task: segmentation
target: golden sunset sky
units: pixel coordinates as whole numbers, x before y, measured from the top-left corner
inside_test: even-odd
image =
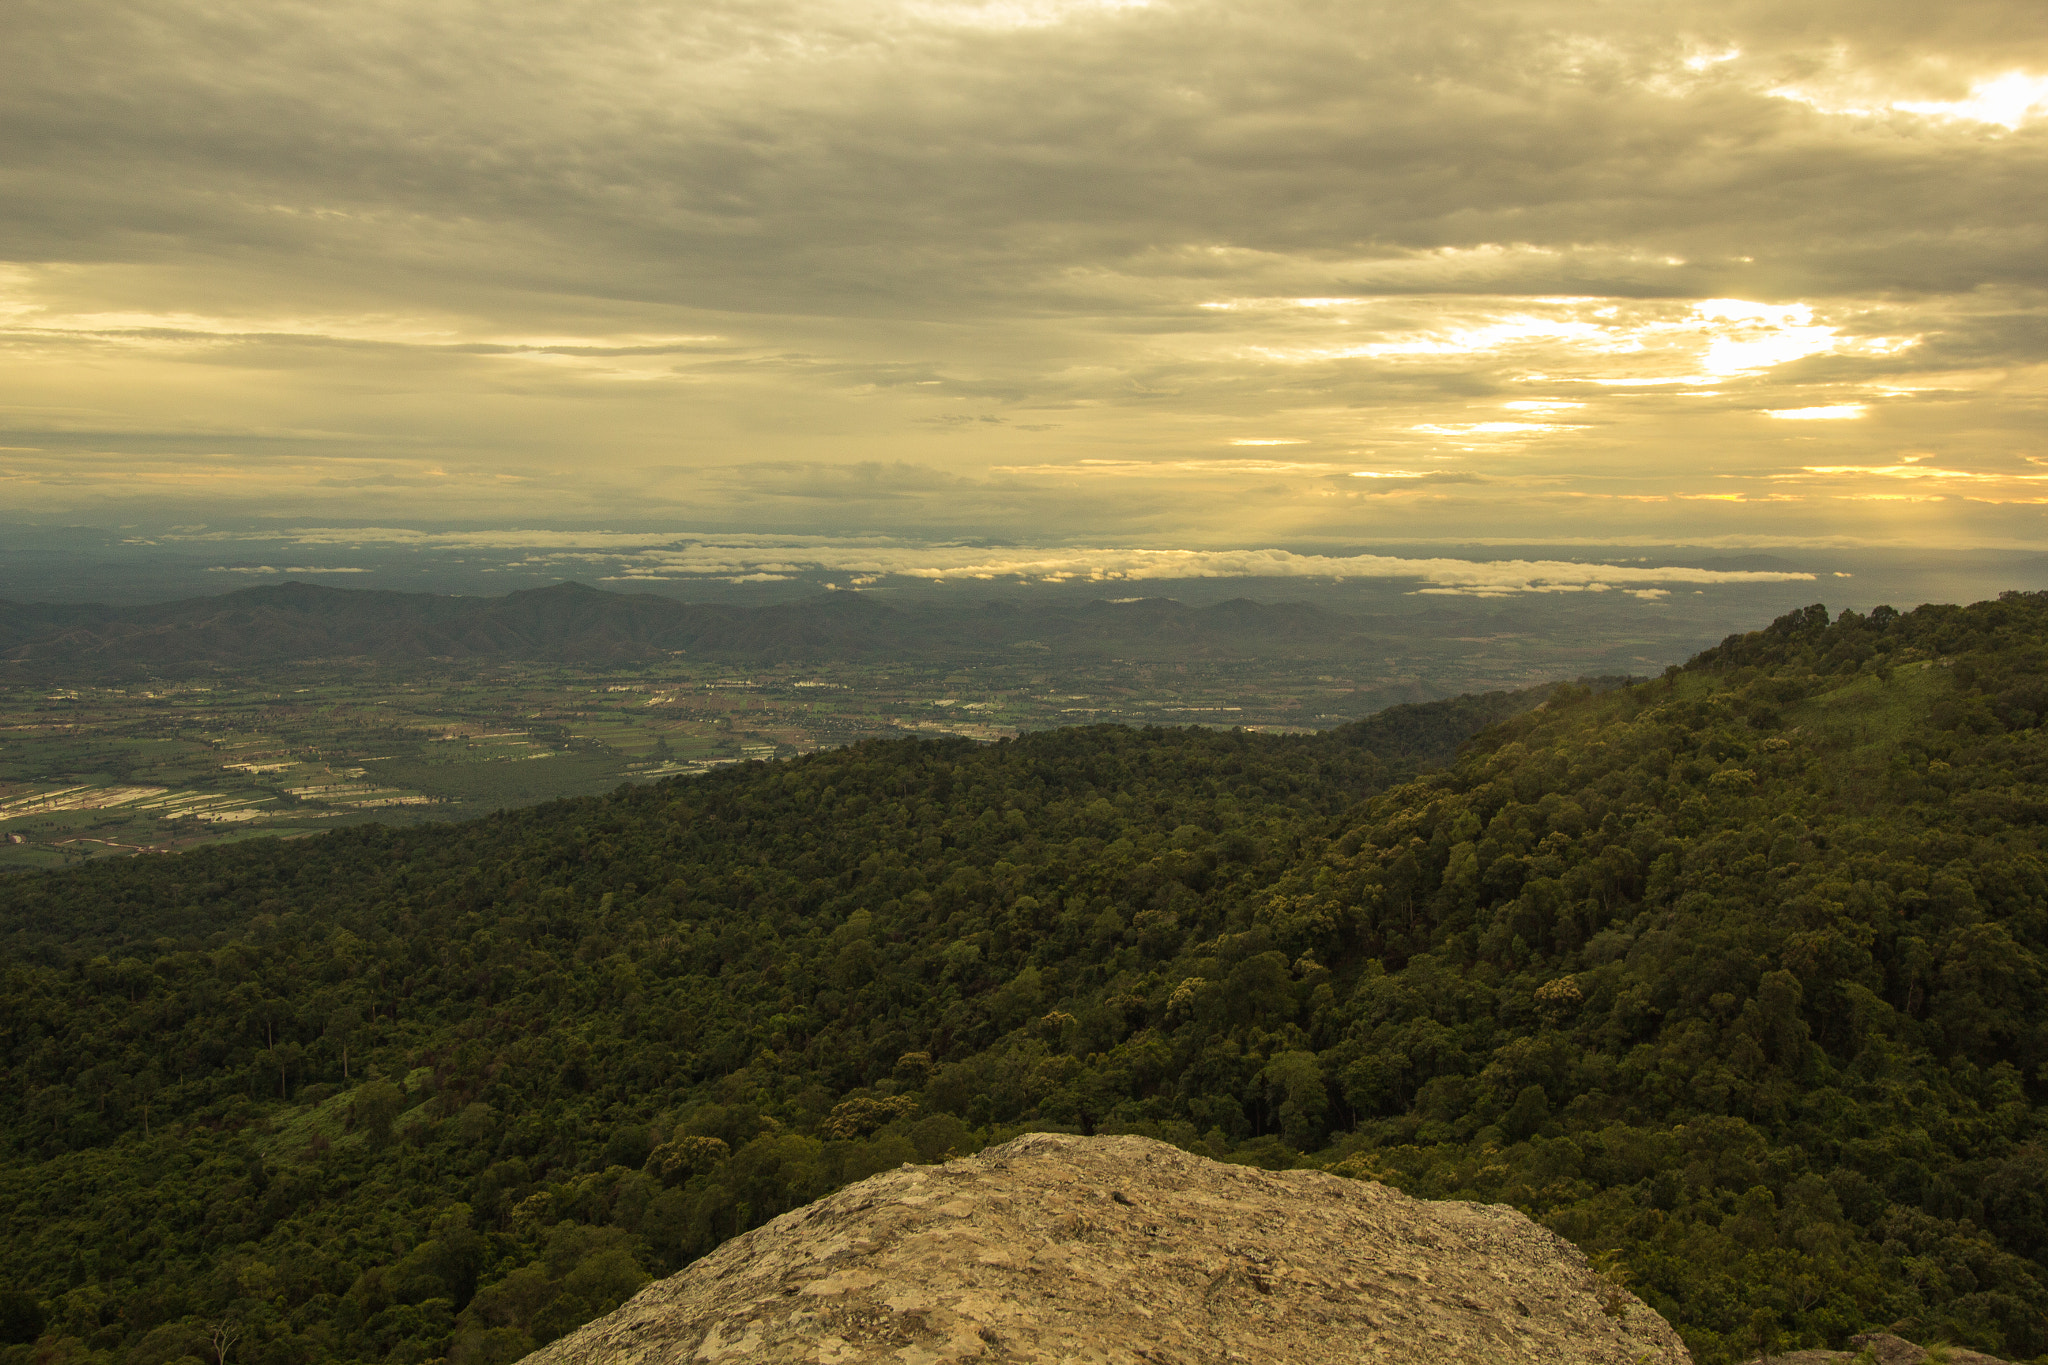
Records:
[[[15,0],[0,55],[0,498],[13,516],[113,523],[259,516],[399,524],[668,525],[787,536],[1006,537],[1018,544],[1188,550],[1402,543],[2039,547],[2048,503],[2048,7],[2030,0],[1296,2],[1292,0],[594,0]]]

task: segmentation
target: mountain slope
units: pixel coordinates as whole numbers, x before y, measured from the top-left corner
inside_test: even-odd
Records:
[[[0,1059],[21,1103],[2,1137],[0,1242],[51,1350],[153,1363],[196,1352],[194,1332],[231,1316],[266,1359],[509,1362],[743,1230],[855,1178],[1043,1127],[1141,1134],[1244,1164],[1316,1165],[1426,1194],[1510,1203],[1564,1234],[1675,1324],[1704,1365],[1885,1328],[2020,1358],[2048,1352],[2048,978],[2047,598],[1910,613],[1796,613],[1645,685],[1567,691],[1482,733],[1450,768],[1389,788],[1390,756],[1501,702],[1478,698],[1318,737],[1095,727],[994,745],[881,743],[430,830],[365,830],[0,881]]]

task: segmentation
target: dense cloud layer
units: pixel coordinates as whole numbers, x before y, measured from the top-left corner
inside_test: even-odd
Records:
[[[1061,0],[560,5],[380,0],[340,5],[247,0],[23,0],[0,58],[0,257],[1,486],[15,506],[71,515],[262,508],[334,515],[588,519],[649,510],[734,529],[911,531],[1192,546],[1400,536],[2038,544],[2048,483],[2042,185],[2048,182],[2048,10],[2027,3],[1229,3]]]

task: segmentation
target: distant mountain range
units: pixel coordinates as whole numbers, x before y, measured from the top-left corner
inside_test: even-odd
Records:
[[[978,651],[1056,651],[1064,656],[1319,657],[1364,646],[1363,622],[1304,604],[1265,604],[1240,598],[1197,609],[1165,597],[1024,607],[1008,603],[907,610],[852,592],[790,604],[754,606],[691,604],[649,594],[623,594],[569,583],[492,598],[338,589],[295,582],[167,603],[128,607],[0,602],[0,659],[23,663],[127,665],[253,664],[324,658],[536,660],[591,664],[627,662],[673,654],[753,660],[953,657]]]

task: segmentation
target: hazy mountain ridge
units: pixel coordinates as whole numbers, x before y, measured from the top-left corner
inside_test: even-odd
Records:
[[[1232,656],[1283,646],[1319,655],[1363,643],[1362,623],[1302,603],[1263,604],[1244,598],[1196,609],[1165,598],[1033,608],[1011,605],[899,608],[850,592],[797,603],[753,606],[691,604],[649,594],[611,593],[575,584],[520,591],[498,598],[469,598],[289,583],[140,608],[0,603],[0,658],[36,665],[248,665],[320,658],[429,659],[535,659],[587,663],[641,661],[679,652],[744,660],[913,658],[968,649],[1058,648],[1067,654],[1124,650],[1168,653],[1177,658]]]

